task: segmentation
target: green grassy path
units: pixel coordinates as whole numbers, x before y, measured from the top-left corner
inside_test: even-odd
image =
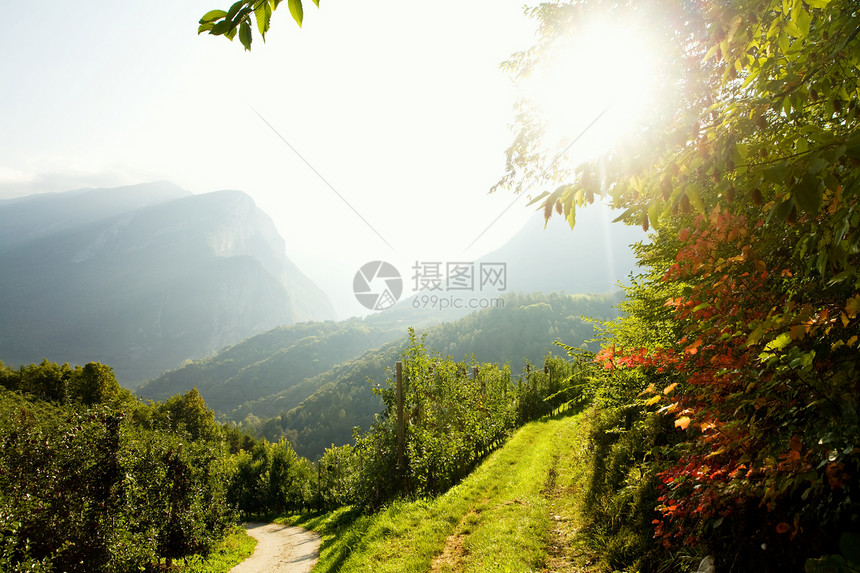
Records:
[[[319,531],[323,534],[321,558],[314,572],[387,572],[396,573],[437,571],[442,572],[515,572],[555,570],[576,571],[565,564],[563,542],[566,536],[558,530],[569,526],[569,518],[560,516],[559,495],[559,460],[570,460],[573,452],[581,443],[581,415],[536,421],[521,428],[504,447],[493,453],[462,483],[435,499],[397,502],[373,516],[357,516],[344,509],[320,516],[292,518],[291,522]],[[569,483],[573,475],[568,464],[564,479]]]

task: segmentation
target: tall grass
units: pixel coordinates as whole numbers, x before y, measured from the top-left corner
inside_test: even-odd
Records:
[[[330,513],[289,517],[283,520],[319,531],[323,536],[320,561],[314,571],[324,573],[339,571],[408,573],[435,570],[487,572],[498,571],[539,571],[547,561],[548,540],[552,526],[545,490],[562,451],[566,452],[574,441],[578,415],[541,420],[527,425],[515,433],[504,447],[489,455],[475,471],[444,494],[432,499],[425,498],[395,501],[373,515],[362,515],[346,507]]]

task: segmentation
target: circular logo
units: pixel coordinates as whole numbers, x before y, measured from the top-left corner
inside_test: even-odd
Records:
[[[359,303],[370,310],[384,310],[394,305],[398,300],[402,292],[403,284],[400,274],[394,266],[384,261],[372,261],[363,265],[355,275],[353,283],[353,291]]]

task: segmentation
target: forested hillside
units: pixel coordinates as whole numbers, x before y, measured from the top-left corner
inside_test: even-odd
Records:
[[[250,338],[207,359],[192,362],[143,385],[137,392],[141,397],[159,400],[181,391],[196,387],[211,407],[233,419],[243,417],[244,404],[276,394],[288,395],[293,408],[316,389],[302,382],[402,335],[402,330],[385,330],[354,320],[343,322],[305,323],[279,328]]]
[[[510,365],[512,374],[517,375],[530,363],[541,368],[548,351],[565,355],[565,351],[554,344],[558,339],[572,346],[584,345],[595,336],[594,326],[582,317],[606,320],[615,316],[619,295],[577,295],[545,294],[515,295],[505,297],[505,307],[483,310],[460,320],[427,329],[425,343],[429,350],[459,359],[474,355],[477,361]],[[309,397],[296,406],[291,406],[297,390],[288,390],[248,404],[243,410],[255,416],[245,419],[245,428],[274,441],[285,435],[300,454],[313,459],[319,456],[325,447],[351,442],[354,427],[367,428],[382,407],[381,399],[371,391],[373,387],[381,387],[398,356],[410,343],[405,337],[306,381],[305,393],[313,387]],[[590,347],[595,350],[599,345],[593,342]]]

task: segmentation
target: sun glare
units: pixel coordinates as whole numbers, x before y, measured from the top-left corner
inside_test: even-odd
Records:
[[[543,143],[546,150],[554,150],[558,153],[570,146],[563,160],[575,163],[592,158],[606,151],[634,126],[646,117],[657,96],[655,82],[654,50],[647,37],[631,26],[609,21],[593,21],[578,34],[565,41],[557,42],[554,50],[531,76],[524,87],[526,97],[536,107],[541,121],[547,125]]]

